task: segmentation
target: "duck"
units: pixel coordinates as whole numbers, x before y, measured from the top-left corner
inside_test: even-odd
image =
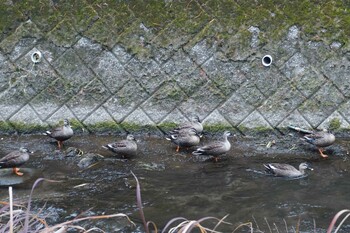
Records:
[[[191,153],[194,155],[202,155],[213,156],[215,161],[217,162],[220,155],[224,154],[230,150],[231,149],[231,145],[229,141],[228,142],[228,137],[232,134],[228,131],[225,131],[223,134],[223,140],[221,141],[215,141],[208,143],[208,144],[198,148],[194,151]]]
[[[332,145],[335,141],[335,135],[328,131],[324,129],[325,130],[313,132],[304,136],[303,139],[305,141],[311,144],[316,146],[320,153],[321,157],[326,158],[329,156],[323,153],[325,151],[324,147],[327,147]]]
[[[104,148],[117,154],[121,155],[123,159],[126,158],[136,155],[137,149],[137,144],[135,138],[132,134],[128,134],[126,138],[127,139],[122,140],[112,143],[102,146]]]
[[[43,134],[48,136],[57,140],[59,151],[63,145],[63,141],[65,141],[71,138],[74,134],[74,132],[72,128],[68,119],[64,119],[64,125],[55,128],[50,131],[47,131],[44,133]]]
[[[197,134],[201,136],[201,135],[203,131],[203,126],[201,122],[201,121],[198,116],[194,116],[190,122],[186,122],[177,127],[168,133],[170,134],[174,134],[180,130],[194,128],[196,130]]]
[[[23,173],[19,171],[21,169],[17,168],[22,165],[28,161],[30,157],[30,153],[31,155],[33,152],[26,148],[22,147],[17,150],[11,152],[2,158],[0,160],[0,168],[13,168],[13,173],[19,176],[23,176]]]
[[[287,164],[278,163],[274,163],[264,164],[264,165],[266,172],[267,172],[274,175],[275,176],[287,177],[292,178],[299,177],[305,175],[305,171],[306,169],[313,170],[313,169],[308,163],[304,162],[299,165],[299,170],[294,167],[294,166]]]
[[[198,145],[200,141],[200,137],[198,133],[195,128],[183,128],[175,131],[173,131],[165,138],[168,140],[172,142],[176,145],[177,145],[176,152],[179,152],[181,146],[182,147],[190,147]]]

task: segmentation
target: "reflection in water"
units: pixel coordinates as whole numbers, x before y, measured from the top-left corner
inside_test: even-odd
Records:
[[[0,153],[4,154],[19,146],[25,146],[36,152],[24,167],[33,168],[39,172],[41,177],[65,181],[61,183],[42,183],[34,194],[38,208],[44,201],[48,202],[47,206],[55,206],[59,211],[60,221],[69,219],[91,208],[94,214],[103,214],[124,213],[130,215],[136,223],[141,224],[136,205],[135,182],[130,173],[132,169],[141,183],[142,197],[146,219],[154,221],[160,228],[173,218],[182,216],[188,219],[199,219],[207,216],[222,217],[229,214],[227,221],[236,224],[250,221],[262,231],[269,232],[267,222],[273,230],[276,226],[281,232],[285,232],[286,225],[290,232],[300,219],[300,232],[309,232],[314,230],[314,219],[319,232],[324,232],[336,212],[349,207],[350,176],[348,170],[350,166],[348,158],[343,151],[347,151],[347,141],[338,141],[338,148],[328,160],[319,159],[318,153],[305,147],[298,151],[290,151],[281,140],[281,147],[269,149],[250,139],[233,139],[232,148],[229,154],[218,162],[199,162],[191,156],[191,150],[182,149],[179,153],[175,152],[174,146],[162,138],[138,138],[138,154],[130,160],[119,160],[111,153],[105,150],[101,146],[117,138],[109,136],[76,136],[66,143],[64,150],[70,146],[78,148],[85,152],[102,154],[105,158],[89,169],[80,169],[77,165],[79,158],[64,157],[63,153],[57,152],[55,142],[40,136],[23,136],[19,137],[5,137],[1,142]],[[288,179],[266,175],[262,164],[270,162],[285,162],[295,166],[306,160],[312,163],[314,170],[304,177],[296,179]],[[33,180],[15,187],[15,199],[26,200]],[[0,200],[7,200],[7,190],[3,187],[0,191]],[[222,226],[221,231],[232,232],[233,226]],[[107,220],[113,230],[116,226],[116,221]],[[101,225],[102,229],[106,229],[106,225]],[[349,226],[343,232],[349,231]],[[128,228],[125,232],[132,231]]]

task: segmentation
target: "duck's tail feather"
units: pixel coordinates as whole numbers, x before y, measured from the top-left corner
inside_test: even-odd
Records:
[[[288,128],[296,131],[299,132],[307,134],[311,134],[312,132],[312,131],[305,129],[295,126],[289,125]]]
[[[265,168],[265,170],[267,173],[274,174],[274,170],[272,168],[270,164],[263,164],[263,165]]]
[[[178,137],[175,135],[171,134],[167,136],[166,139],[170,141],[174,140]]]
[[[51,131],[47,131],[43,133],[44,134],[42,135],[51,136],[52,132]]]
[[[194,155],[206,155],[205,151],[199,148],[191,153]]]
[[[311,137],[305,136],[301,139],[311,144],[314,144],[315,139]]]

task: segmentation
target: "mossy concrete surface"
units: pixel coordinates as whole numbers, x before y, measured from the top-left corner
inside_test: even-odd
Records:
[[[84,1],[5,0],[0,3],[0,131],[4,133],[22,132],[34,133],[55,125],[64,118],[72,119],[77,132],[105,133],[140,132],[165,132],[175,125],[189,120],[197,114],[210,131],[216,132],[228,129],[244,134],[255,132],[280,131],[291,124],[306,128],[328,128],[341,132],[348,131],[350,122],[350,42],[350,10],[348,1],[267,0],[263,1],[237,0],[160,1],[156,0],[142,1],[88,0]],[[272,64],[265,68],[260,61],[264,55],[272,55]],[[32,61],[33,53],[39,53],[43,56],[37,64]]]

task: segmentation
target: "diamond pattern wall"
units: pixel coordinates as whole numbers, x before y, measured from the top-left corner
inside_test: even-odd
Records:
[[[317,24],[310,19],[306,20],[301,17],[285,17],[289,12],[281,12],[281,8],[263,3],[239,1],[215,1],[209,0],[187,1],[106,1],[80,1],[73,3],[58,1],[39,1],[30,5],[25,1],[2,1],[0,7],[11,15],[1,16],[0,55],[0,126],[9,131],[21,131],[19,124],[50,126],[65,118],[74,118],[77,124],[91,132],[98,132],[108,125],[111,131],[118,132],[127,131],[129,125],[165,130],[164,124],[185,122],[196,114],[208,125],[219,125],[233,128],[243,133],[255,128],[264,129],[284,128],[291,124],[309,128],[328,128],[334,119],[340,120],[341,128],[349,128],[350,79],[349,72],[350,62],[349,29],[342,26],[342,18],[332,21],[331,17],[319,17]],[[274,58],[270,67],[264,67],[260,60],[267,53]],[[318,4],[310,3],[311,12],[321,14],[325,12]],[[42,56],[39,63],[32,62],[32,55],[39,52]],[[332,8],[335,12],[344,9],[341,1]],[[281,5],[294,3],[281,1]]]

